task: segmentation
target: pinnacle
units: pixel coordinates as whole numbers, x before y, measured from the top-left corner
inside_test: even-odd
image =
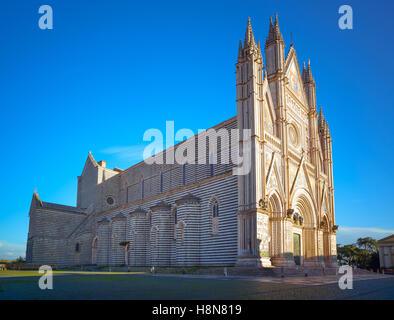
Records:
[[[303,79],[305,83],[312,82],[310,83],[314,83],[314,80],[311,69],[311,63],[309,58],[308,60],[308,66],[306,70],[305,66],[305,62],[304,64],[303,71]]]
[[[270,19],[269,33],[266,42],[266,44],[273,41],[278,40],[283,41],[283,39],[282,35],[280,31],[278,19],[278,15],[276,12],[274,22],[273,24],[271,16]]]
[[[244,48],[250,47],[255,45],[255,40],[251,23],[251,20],[249,16],[248,20],[247,27],[245,35]]]

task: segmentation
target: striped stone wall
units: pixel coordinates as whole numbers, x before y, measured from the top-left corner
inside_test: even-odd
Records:
[[[199,265],[200,263],[200,199],[190,194],[188,194],[176,201],[177,209],[177,214],[176,243],[176,261],[178,265]]]
[[[110,222],[108,219],[104,218],[98,222],[97,235],[98,242],[97,261],[97,265],[109,265],[110,263],[109,257],[110,245]]]
[[[148,216],[148,212],[141,208],[137,208],[137,209],[130,213],[128,235],[128,239],[130,243],[130,247],[129,258],[130,256],[129,264],[135,266],[142,266],[149,265],[149,262],[147,260],[147,253],[149,226]]]
[[[111,244],[110,257],[111,255],[110,264],[113,265],[119,265],[126,264],[125,258],[126,234],[126,230],[127,218],[121,213],[112,218],[111,229]]]
[[[124,171],[120,171],[100,180],[97,186],[96,203],[90,205],[92,215],[85,214],[86,209],[50,204],[44,204],[69,211],[64,215],[58,211],[47,214],[43,220],[40,210],[32,206],[27,247],[27,255],[34,263],[48,263],[60,265],[70,265],[94,263],[100,265],[121,265],[125,263],[132,265],[225,265],[234,264],[237,256],[237,230],[238,186],[237,177],[231,175],[232,165],[221,162],[221,154],[225,151],[218,138],[217,154],[218,164],[213,165],[209,164],[210,156],[207,143],[206,164],[180,164],[149,165],[143,162]],[[220,205],[220,215],[218,219],[218,234],[212,232],[212,214],[210,204],[213,198],[217,199]],[[235,116],[213,128],[217,130],[221,128],[232,129],[238,125]],[[183,202],[183,197],[197,197],[200,202],[194,204]],[[84,196],[82,191],[79,195],[79,204]],[[177,225],[173,213],[177,212]],[[196,143],[196,157],[199,150]],[[109,196],[114,201],[108,202]]]
[[[150,208],[152,215],[150,230],[150,257],[151,261],[150,264],[154,266],[159,265],[167,266],[171,264],[171,249],[173,240],[174,232],[174,227],[171,206],[165,202],[161,201],[155,205]]]
[[[201,182],[180,188],[174,192],[164,192],[160,197],[152,197],[143,201],[137,201],[129,206],[100,214],[96,218],[98,222],[105,218],[109,220],[122,213],[126,218],[126,241],[130,243],[129,254],[129,265],[235,265],[237,254],[237,183],[237,177],[228,173],[224,173]],[[212,199],[216,199],[219,205],[218,234],[212,234],[212,212],[211,207]],[[99,252],[108,252],[112,250],[109,244],[104,241],[99,241]],[[106,236],[101,221],[98,225],[98,238]],[[177,213],[177,224],[175,225],[174,211]],[[183,237],[181,231],[182,224],[184,224]]]

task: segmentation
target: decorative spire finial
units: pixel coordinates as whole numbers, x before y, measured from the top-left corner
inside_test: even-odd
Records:
[[[267,38],[266,45],[271,42],[277,40],[283,41],[283,38],[280,32],[279,24],[278,19],[278,15],[276,12],[275,17],[274,25],[272,22],[272,18],[270,16],[270,21],[269,34]]]
[[[319,125],[320,129],[325,129],[325,120],[322,108],[322,106],[320,106],[319,121]]]
[[[250,47],[255,45],[255,41],[253,33],[253,31],[251,23],[251,19],[252,18],[248,17],[248,21],[247,28],[245,35],[244,48]]]
[[[311,69],[311,63],[309,58],[308,61],[308,66],[306,70],[305,69],[305,64],[304,66],[303,79],[305,83],[314,83],[314,80]]]

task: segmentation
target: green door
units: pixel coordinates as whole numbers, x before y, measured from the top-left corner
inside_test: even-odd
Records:
[[[301,256],[300,247],[300,235],[295,233],[293,235],[293,254],[296,265],[300,265],[300,254]]]

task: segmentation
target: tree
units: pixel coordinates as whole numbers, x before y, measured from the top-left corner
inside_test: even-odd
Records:
[[[357,239],[356,244],[352,244],[343,246],[339,245],[337,246],[338,260],[339,264],[345,264],[358,267],[364,269],[372,269],[376,270],[379,269],[379,260],[378,245],[376,240],[369,237]]]
[[[369,237],[365,237],[367,238],[359,238],[357,241],[357,246],[361,249],[368,250],[366,251],[373,252],[377,252],[378,250],[378,245],[376,240]]]
[[[11,263],[10,261],[5,259],[1,259],[0,262],[0,264]]]
[[[25,263],[25,261],[21,256],[16,259],[10,262],[13,263],[17,264],[24,263]]]
[[[338,260],[341,264],[346,264],[352,266],[356,266],[357,264],[358,256],[357,247],[353,244],[349,245],[346,245],[342,247],[339,245],[337,246]]]

